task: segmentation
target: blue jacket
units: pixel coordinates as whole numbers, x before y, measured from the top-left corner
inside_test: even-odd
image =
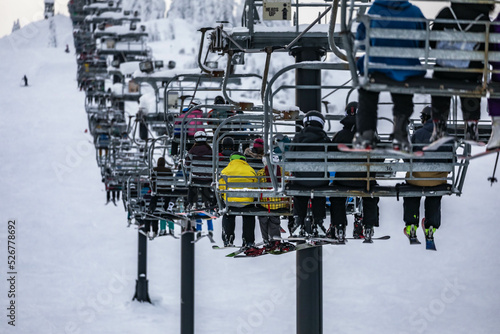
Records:
[[[430,139],[432,135],[434,125],[432,120],[428,120],[423,126],[423,127],[414,132],[413,136],[412,134],[411,142],[415,144],[426,144],[430,143]]]
[[[385,17],[409,17],[426,19],[419,8],[406,1],[376,0],[367,13],[371,15],[377,15]],[[382,20],[371,20],[371,27],[382,28],[392,28],[425,30],[425,22],[388,21]],[[423,41],[413,40],[402,40],[374,38],[370,40],[370,46],[388,46],[412,48],[420,47]],[[383,73],[390,78],[397,81],[405,81],[408,77],[419,76],[424,76],[426,72],[422,70],[408,70],[374,69],[369,72],[379,72]],[[393,65],[420,65],[419,58],[402,58],[380,57],[371,57],[369,62],[383,63]],[[366,26],[362,23],[357,27],[356,40],[363,40],[366,36]],[[357,61],[358,70],[362,76],[364,73],[364,56]]]

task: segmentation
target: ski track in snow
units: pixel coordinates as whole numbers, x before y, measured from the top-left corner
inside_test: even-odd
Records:
[[[180,329],[180,242],[171,238],[161,238],[148,243],[148,267],[149,293],[154,305],[132,301],[137,273],[137,230],[126,227],[126,214],[122,206],[105,205],[105,194],[89,133],[85,134],[87,119],[84,108],[84,93],[77,89],[75,56],[64,52],[65,41],[55,50],[35,41],[14,49],[10,47],[6,38],[0,39],[0,71],[2,75],[0,102],[2,117],[0,124],[2,185],[1,189],[0,268],[1,333],[178,333]],[[500,192],[498,183],[491,187],[486,179],[493,171],[494,155],[471,162],[461,197],[444,197],[442,212],[442,227],[436,234],[437,252],[425,251],[425,244],[411,247],[403,234],[402,203],[394,198],[382,198],[380,203],[381,227],[376,230],[376,235],[390,234],[392,239],[367,245],[352,240],[345,246],[324,246],[323,283],[324,333],[496,333],[500,325],[500,286],[497,281],[500,273],[500,244],[494,236],[498,228],[497,206]],[[207,238],[196,244],[196,333],[295,333],[295,255],[289,254],[249,259],[227,259],[224,251],[213,251]],[[17,218],[17,320],[15,329],[7,324],[7,220]],[[69,19],[58,17],[57,25],[71,29]],[[214,222],[216,239],[220,245],[220,219]],[[30,87],[20,87],[23,74],[28,76]],[[236,243],[241,240],[241,222],[238,218]],[[42,27],[38,38],[47,38]],[[260,232],[257,227],[256,236],[260,242]]]

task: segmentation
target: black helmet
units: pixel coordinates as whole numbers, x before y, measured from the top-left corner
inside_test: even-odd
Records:
[[[325,118],[320,112],[315,110],[310,110],[312,111],[307,112],[303,119],[303,123],[305,127],[312,126],[323,128],[325,122]]]
[[[355,116],[357,112],[358,106],[358,102],[354,101],[349,103],[348,103],[345,108],[345,116]]]
[[[428,117],[431,117],[432,112],[432,108],[431,106],[427,106],[423,108],[421,112],[421,115],[424,115]]]
[[[214,100],[214,104],[225,104],[225,101],[223,97],[219,95],[217,96],[216,96]]]
[[[345,114],[344,118],[340,120],[340,123],[344,125],[344,126],[348,126],[351,127],[351,126],[356,124],[356,119],[358,104],[358,102],[354,101],[349,103],[348,103],[345,108]]]
[[[223,139],[222,144],[222,148],[225,149],[229,149],[233,150],[234,148],[234,141],[232,137],[227,137]]]
[[[423,123],[424,123],[432,117],[432,108],[431,106],[427,106],[423,108],[421,112],[420,118],[422,122]]]

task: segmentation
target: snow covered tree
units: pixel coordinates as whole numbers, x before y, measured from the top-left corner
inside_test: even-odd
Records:
[[[12,29],[12,33],[13,32],[20,29],[20,21],[18,18],[17,21],[14,21]]]
[[[181,18],[191,22],[196,28],[207,26],[215,26],[217,21],[227,21],[231,24],[234,24],[239,21],[239,17],[242,13],[235,13],[235,9],[239,7],[239,1],[231,0],[206,0],[202,2],[198,0],[173,0],[167,14],[167,18]]]
[[[143,21],[147,21],[164,18],[165,14],[166,6],[165,0],[125,0],[123,3],[123,7],[125,10],[138,11],[142,20]]]

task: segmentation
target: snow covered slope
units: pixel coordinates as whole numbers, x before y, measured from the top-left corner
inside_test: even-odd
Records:
[[[75,55],[64,53],[65,43],[70,44],[71,33],[69,18],[56,17],[58,35],[58,48],[49,48],[46,42],[51,34],[47,23],[37,23],[37,36],[11,47],[11,37],[0,38],[0,108],[2,115],[0,126],[0,176],[0,303],[2,311],[0,333],[83,333],[87,334],[144,333],[152,334],[178,333],[180,321],[180,242],[171,238],[160,238],[148,244],[148,269],[149,291],[154,305],[132,302],[137,272],[137,231],[126,227],[126,214],[121,206],[105,205],[105,194],[90,137],[85,131],[87,123],[84,107],[84,94],[77,89]],[[392,239],[367,245],[353,240],[345,246],[327,246],[323,247],[324,333],[497,333],[500,326],[498,311],[500,307],[500,244],[497,239],[500,184],[491,187],[486,179],[493,171],[494,155],[471,162],[462,197],[443,198],[443,227],[436,233],[437,252],[426,251],[424,246],[410,246],[403,235],[402,203],[393,198],[383,198],[380,205],[381,225],[376,235],[390,234]],[[226,251],[212,250],[206,238],[196,244],[196,333],[295,333],[295,254],[247,259],[225,259]],[[9,286],[7,280],[7,221],[16,218],[16,327],[8,325]],[[19,82],[25,73],[31,86],[23,88]],[[216,221],[216,239],[220,242],[220,221]]]

